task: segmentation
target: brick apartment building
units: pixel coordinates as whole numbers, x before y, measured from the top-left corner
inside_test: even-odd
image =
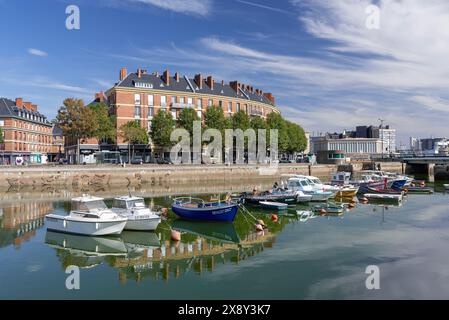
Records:
[[[48,155],[52,152],[53,140],[53,127],[46,117],[38,112],[38,106],[29,102],[24,102],[22,98],[17,98],[13,101],[5,98],[0,98],[0,126],[2,129],[4,137],[4,143],[0,145],[0,164],[13,164],[22,160],[29,163],[47,163]]]
[[[142,127],[150,131],[154,115],[161,110],[169,111],[176,121],[179,117],[180,111],[185,108],[193,108],[201,119],[208,107],[217,106],[222,108],[227,117],[239,111],[243,111],[251,117],[266,117],[269,113],[274,112],[281,113],[275,104],[275,97],[271,94],[236,81],[225,83],[224,81],[216,82],[212,76],[204,77],[198,73],[193,79],[176,73],[172,77],[167,69],[164,73],[155,72],[150,74],[145,69],[139,69],[133,73],[128,73],[126,68],[121,68],[119,76],[119,81],[111,88],[104,93],[97,93],[95,97],[96,102],[104,101],[110,108],[110,113],[117,117],[117,133],[121,125],[131,121],[138,121]],[[81,146],[81,151],[86,156],[82,158],[92,160],[92,155],[98,148],[98,144],[94,139],[90,139]],[[150,154],[153,150],[151,145],[136,145],[135,154],[143,157],[145,162],[150,160]],[[108,148],[119,151],[123,159],[127,159],[128,146],[118,134],[117,137],[117,144]]]

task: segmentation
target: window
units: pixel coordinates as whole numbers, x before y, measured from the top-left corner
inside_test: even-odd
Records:
[[[4,125],[4,120],[0,120],[0,127],[3,127]]]
[[[149,107],[148,110],[148,118],[150,118],[154,117],[155,111],[154,112],[154,107]]]
[[[247,115],[248,111],[248,106],[246,103],[244,106],[244,111]]]
[[[202,117],[202,111],[198,110],[197,113],[198,118],[201,119]]]
[[[172,105],[176,103],[177,101],[177,97],[176,96],[172,96],[171,99],[171,103]]]
[[[193,98],[189,97],[188,97],[187,101],[188,105],[189,108],[193,106]]]
[[[140,94],[135,94],[134,97],[135,101],[135,105],[140,105],[141,103]]]
[[[184,97],[180,97],[179,100],[179,102],[181,106],[185,104],[185,98]]]
[[[202,99],[201,98],[197,98],[197,107],[198,109],[202,109]]]
[[[219,100],[219,107],[222,108],[223,106],[223,101]]]
[[[154,95],[148,95],[148,106],[154,106]]]
[[[214,100],[210,99],[208,101],[208,107],[212,107],[213,105],[213,101]]]
[[[176,110],[173,110],[171,111],[172,117],[174,120],[177,120],[177,114]]]
[[[152,121],[148,121],[148,131],[150,132],[152,129]]]
[[[231,113],[232,113],[232,102],[228,102],[228,112]]]
[[[241,109],[240,108],[240,103],[237,103],[237,111],[238,113]]]
[[[135,108],[135,117],[139,117],[140,119],[141,115],[141,107],[140,105],[136,105]]]
[[[167,97],[165,96],[161,96],[161,105],[162,107],[166,107],[167,103]]]

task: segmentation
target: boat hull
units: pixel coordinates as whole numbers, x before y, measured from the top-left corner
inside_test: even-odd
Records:
[[[105,221],[97,219],[93,219],[90,221],[78,221],[65,216],[51,215],[53,214],[45,216],[45,222],[48,230],[65,233],[81,235],[92,236],[117,235],[121,234],[127,222],[127,218],[112,220],[107,220]]]
[[[277,210],[286,210],[288,207],[288,205],[284,203],[268,202],[267,202],[262,201],[258,203],[260,204],[262,208],[266,209]]]
[[[161,221],[161,218],[157,217],[158,218],[138,219],[128,219],[125,226],[124,230],[141,231],[154,231],[157,227]]]
[[[204,221],[209,221],[230,222],[234,221],[239,207],[235,204],[224,206],[209,207],[197,208],[186,207],[179,204],[173,204],[172,207],[173,212],[178,216],[183,219],[189,220]]]

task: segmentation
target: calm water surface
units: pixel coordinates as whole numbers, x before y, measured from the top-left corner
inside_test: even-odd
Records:
[[[293,208],[276,223],[270,221],[270,212],[249,208],[258,218],[264,219],[269,228],[266,232],[256,233],[251,219],[239,213],[234,224],[215,224],[186,222],[172,218],[160,224],[155,233],[125,232],[119,237],[93,238],[47,232],[43,217],[51,211],[66,215],[70,209],[70,202],[57,200],[34,200],[0,201],[0,299],[32,298],[49,299],[102,299],[342,299],[449,298],[449,194],[438,192],[432,195],[409,195],[401,206],[360,204],[340,217],[318,217],[302,222],[295,216]],[[70,291],[65,288],[66,277],[65,268],[70,265],[80,266],[81,290]],[[367,290],[365,286],[367,265],[377,265],[380,269],[380,290]],[[146,198],[147,203],[170,207],[171,197]],[[170,226],[182,231],[182,240],[179,244],[170,240]],[[295,209],[307,209],[299,206]]]

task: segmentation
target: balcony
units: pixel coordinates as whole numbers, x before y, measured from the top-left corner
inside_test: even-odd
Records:
[[[171,108],[176,109],[193,108],[196,106],[192,103],[193,104],[183,103],[171,103],[170,106]]]

